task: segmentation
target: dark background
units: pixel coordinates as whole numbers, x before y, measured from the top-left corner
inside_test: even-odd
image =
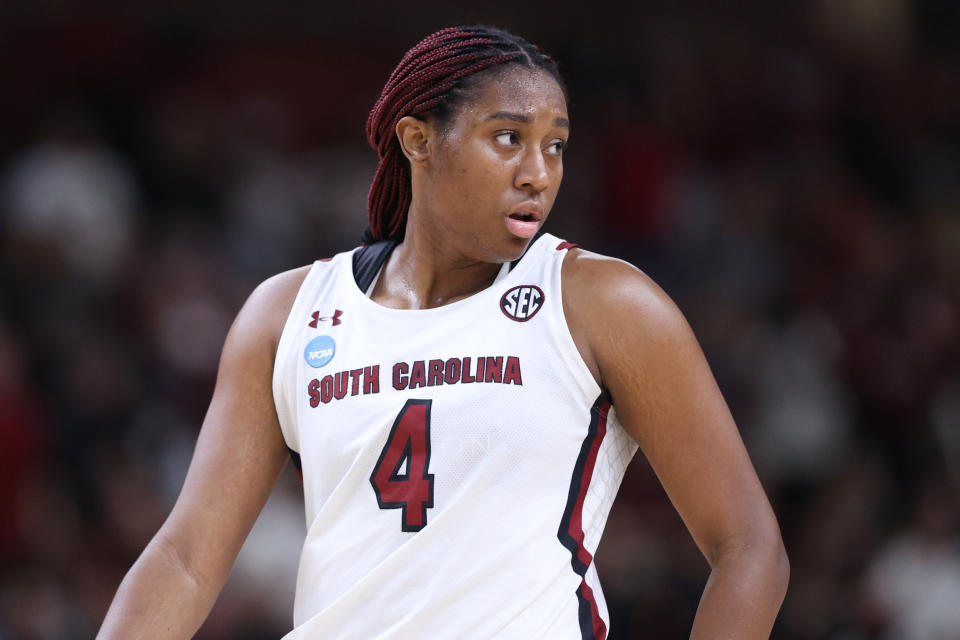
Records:
[[[960,441],[960,4],[953,0],[661,1],[622,6],[593,3],[505,3],[462,11],[442,1],[349,3],[87,2],[7,2],[0,10],[0,616],[0,638],[87,638],[93,635],[125,571],[164,519],[179,489],[210,393],[225,331],[248,293],[266,276],[354,246],[364,225],[366,192],[377,160],[363,139],[366,115],[395,62],[421,37],[446,25],[485,22],[518,32],[556,56],[570,85],[573,129],[563,188],[547,229],[587,248],[629,260],[653,276],[681,306],[704,347],[779,518],[793,566],[790,589],[773,637],[783,639],[960,639],[960,524],[957,517]],[[626,478],[597,556],[616,638],[686,638],[708,568],[640,455]],[[298,480],[288,471],[267,507],[199,639],[276,638],[291,627],[293,585],[304,520]]]

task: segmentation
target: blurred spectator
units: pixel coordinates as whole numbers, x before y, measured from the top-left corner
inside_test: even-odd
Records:
[[[891,640],[949,640],[960,636],[960,549],[960,512],[958,508],[958,490],[943,478],[933,477],[923,484],[906,528],[894,535],[880,551],[869,568],[866,581],[867,597],[875,608],[872,612],[877,618],[884,638]]]
[[[17,526],[16,511],[22,488],[38,467],[43,468],[51,442],[44,412],[35,391],[29,383],[30,376],[27,370],[26,354],[18,341],[0,316],[0,445],[0,534],[0,547],[8,558],[20,557],[27,542],[26,531],[21,531]]]
[[[22,250],[24,260],[41,260],[49,265],[63,261],[63,267],[71,276],[86,283],[104,287],[113,284],[132,246],[138,195],[132,171],[114,151],[103,144],[81,113],[68,111],[57,114],[45,125],[37,141],[13,159],[6,178],[7,208],[6,231],[14,236],[12,246]]]

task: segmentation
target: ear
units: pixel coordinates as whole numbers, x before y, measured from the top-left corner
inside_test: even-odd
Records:
[[[432,129],[427,121],[412,116],[405,116],[399,120],[396,126],[396,134],[403,153],[412,164],[424,162],[429,154],[430,143],[432,136]]]

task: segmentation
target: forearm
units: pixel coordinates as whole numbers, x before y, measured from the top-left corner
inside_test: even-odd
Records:
[[[192,637],[207,616],[225,580],[210,581],[194,573],[172,543],[159,533],[148,545],[122,581],[98,635],[96,640],[129,639],[184,639]]]
[[[712,564],[712,570],[701,599],[690,636],[691,640],[759,640],[769,638],[776,617],[785,595],[789,576],[789,564],[779,538],[776,543],[762,546],[745,546],[729,550],[719,555]]]

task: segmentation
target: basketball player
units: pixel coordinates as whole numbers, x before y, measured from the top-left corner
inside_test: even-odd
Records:
[[[368,121],[368,138],[382,158],[369,197],[368,245],[269,279],[253,293],[228,333],[214,394],[181,495],[168,519],[124,579],[99,634],[101,638],[187,638],[197,630],[210,609],[252,524],[289,456],[302,472],[307,524],[290,638],[605,638],[610,622],[592,557],[625,467],[639,445],[712,568],[693,626],[691,638],[767,638],[786,590],[788,567],[778,525],[697,342],[678,309],[650,279],[629,264],[590,253],[541,231],[561,184],[564,147],[570,134],[565,95],[553,60],[528,42],[502,31],[479,27],[445,29],[416,44],[391,75]]]

